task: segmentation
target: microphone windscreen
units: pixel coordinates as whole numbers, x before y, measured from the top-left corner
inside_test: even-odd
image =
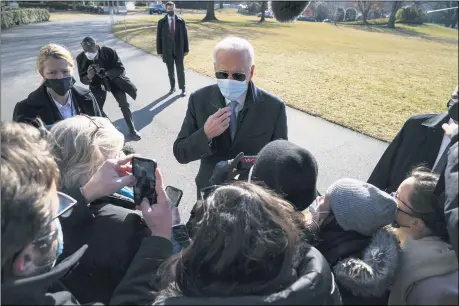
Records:
[[[275,19],[280,22],[290,22],[296,19],[305,9],[309,3],[309,1],[272,1],[271,6],[272,11]]]

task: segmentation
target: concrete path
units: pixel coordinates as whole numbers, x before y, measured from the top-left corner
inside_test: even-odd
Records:
[[[23,26],[1,31],[1,120],[11,120],[15,104],[39,86],[40,78],[35,71],[35,60],[41,46],[51,42],[59,43],[68,47],[75,57],[80,51],[79,41],[84,37],[90,35],[94,37],[101,43],[115,48],[127,69],[127,74],[138,87],[138,99],[132,102],[132,108],[136,124],[142,134],[143,140],[132,144],[137,152],[147,157],[156,159],[165,176],[166,183],[178,187],[184,191],[181,208],[182,218],[187,221],[189,211],[194,202],[195,192],[194,178],[198,170],[199,162],[181,165],[173,157],[172,146],[180,128],[187,108],[187,98],[181,98],[177,95],[168,96],[169,84],[166,67],[159,58],[145,52],[117,39],[111,34],[110,19],[105,16],[90,19],[66,22],[52,22],[41,24]],[[313,153],[319,164],[319,190],[325,191],[330,184],[341,177],[349,177],[366,180],[385,149],[387,144],[293,109],[288,108],[289,139]],[[186,71],[187,88],[189,93],[207,85],[215,83],[213,79],[191,71]],[[107,114],[123,132],[127,131],[122,115],[114,98],[109,94],[105,108]],[[209,65],[213,64],[209,55]]]

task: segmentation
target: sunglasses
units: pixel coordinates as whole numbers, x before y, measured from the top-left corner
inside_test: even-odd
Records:
[[[241,82],[246,80],[246,74],[242,73],[232,73],[221,71],[215,73],[217,79],[228,79],[231,74],[233,80],[239,81]]]
[[[33,245],[35,250],[39,252],[44,258],[49,252],[57,238],[59,233],[58,226],[58,218],[65,218],[69,217],[72,213],[74,207],[77,203],[77,201],[71,197],[61,192],[57,192],[59,204],[58,213],[50,220],[45,228],[47,232],[53,222],[55,224],[55,228],[51,232],[46,234],[42,233],[38,235],[38,238],[34,239],[31,244]],[[50,257],[48,261],[44,262],[39,266],[35,267],[38,269],[49,266],[55,259],[54,257]],[[22,250],[16,253],[15,257],[20,254]]]

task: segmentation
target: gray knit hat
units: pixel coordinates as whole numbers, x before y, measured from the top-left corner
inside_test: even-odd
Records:
[[[343,178],[332,184],[328,189],[326,195],[333,213],[338,224],[346,231],[352,230],[364,235],[371,236],[381,228],[394,222],[397,206],[393,197],[370,184],[356,180],[347,178]]]

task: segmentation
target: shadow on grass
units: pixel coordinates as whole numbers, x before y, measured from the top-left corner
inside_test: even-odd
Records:
[[[388,27],[388,24],[371,24],[367,25],[361,24],[340,24],[338,25],[346,27],[360,30],[368,32],[381,33],[387,33],[401,36],[406,37],[415,37],[423,39],[430,41],[444,43],[457,44],[459,40],[445,37],[440,37],[427,34],[416,31],[403,28],[397,26],[393,29]],[[409,25],[413,27],[417,27],[421,28],[426,26],[424,25],[414,25]]]

